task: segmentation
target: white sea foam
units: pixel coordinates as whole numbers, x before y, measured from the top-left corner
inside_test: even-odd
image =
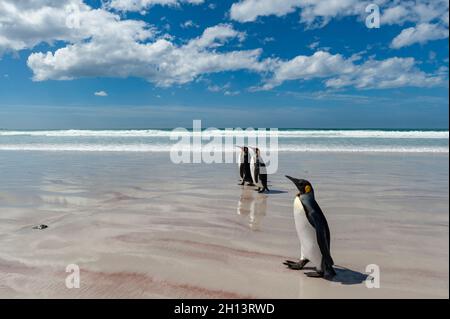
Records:
[[[390,139],[449,139],[449,131],[421,131],[417,130],[403,131],[367,130],[279,130],[276,133],[279,138],[367,138]],[[53,137],[109,137],[113,138],[128,137],[170,137],[173,133],[168,130],[60,130],[58,131],[0,131],[0,136],[10,136]],[[265,132],[256,130],[252,132],[243,130],[239,131],[238,130],[213,130],[206,132],[202,132],[203,136],[213,137],[228,136],[243,137],[254,136]],[[187,136],[198,135],[199,131],[195,133],[186,131],[177,133],[178,136]]]
[[[20,144],[0,145],[0,151],[44,151],[67,152],[159,152],[169,152],[174,150],[181,151],[199,152],[205,150],[200,148],[178,147],[172,149],[173,145],[166,144],[160,145],[134,144],[111,144],[107,145],[93,144]],[[300,145],[279,145],[278,152],[319,152],[342,153],[445,153],[449,154],[449,148],[442,146],[433,147],[397,146],[322,146]],[[230,147],[226,149],[218,149],[219,151],[228,152],[234,152],[237,150]],[[273,151],[269,146],[269,151]]]

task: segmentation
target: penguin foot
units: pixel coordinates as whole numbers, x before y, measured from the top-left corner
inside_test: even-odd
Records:
[[[315,271],[317,272],[311,272],[305,273],[306,276],[312,278],[322,278],[324,277],[324,273],[323,272],[319,272]]]
[[[261,188],[257,188],[254,190],[260,192],[261,190]]]
[[[248,183],[247,186],[255,186],[255,184],[253,183]]]
[[[302,270],[304,267],[309,261],[308,259],[303,259],[298,262],[294,262],[294,261],[287,260],[284,262],[282,263],[285,265],[290,269],[295,270]]]
[[[243,186],[244,184],[244,182],[238,184],[239,186]]]

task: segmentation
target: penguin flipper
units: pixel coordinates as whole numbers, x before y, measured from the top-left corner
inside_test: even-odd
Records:
[[[330,251],[330,233],[328,225],[322,211],[316,201],[312,198],[302,199],[302,201],[306,214],[306,216],[311,225],[315,228],[317,242],[322,255],[323,260],[325,264],[331,267],[334,263]]]
[[[311,215],[312,219],[315,225],[316,235],[318,245],[321,252],[324,263],[330,266],[332,266],[334,263],[333,259],[332,259],[330,251],[329,236],[327,231],[328,227],[322,223],[321,218],[319,218],[314,214]]]
[[[239,171],[241,179],[244,179],[245,174],[245,170],[244,165],[242,162],[239,166]]]

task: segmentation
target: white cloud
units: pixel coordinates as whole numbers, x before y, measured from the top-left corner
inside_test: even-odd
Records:
[[[354,72],[348,73],[344,73],[336,77],[330,79],[325,82],[326,86],[333,88],[354,87],[360,89],[369,89],[373,88],[378,89],[406,87],[430,87],[440,85],[444,83],[447,76],[438,72],[435,74],[428,74],[422,71],[417,68],[415,59],[411,58],[402,58],[395,57],[384,60],[369,60],[360,65],[355,66]]]
[[[308,46],[309,49],[313,50],[317,48],[320,44],[320,42],[318,41],[316,41],[314,42],[309,45]]]
[[[30,49],[42,42],[52,43],[63,40],[64,46],[47,52],[34,52],[28,57],[27,64],[32,71],[34,81],[57,80],[66,80],[89,77],[140,77],[161,87],[188,83],[206,74],[242,70],[264,75],[263,89],[271,89],[287,81],[321,79],[326,87],[336,88],[351,87],[361,88],[381,88],[407,86],[427,86],[438,85],[449,74],[447,69],[431,75],[419,70],[414,59],[394,58],[380,61],[372,60],[364,62],[353,57],[346,58],[342,55],[329,53],[322,49],[310,56],[298,56],[285,62],[276,58],[261,59],[262,49],[245,50],[222,48],[226,44],[239,44],[245,40],[246,34],[237,30],[230,24],[221,24],[205,29],[201,35],[182,44],[169,35],[156,36],[155,29],[143,21],[126,19],[104,9],[94,9],[79,0],[58,1],[54,0],[0,0],[0,52]],[[422,24],[448,26],[448,19],[432,6],[407,17],[398,9],[393,10],[388,17],[391,21],[396,17],[405,21],[413,18],[417,23],[417,31]],[[310,7],[312,11],[304,10],[301,20],[313,22],[303,14],[330,16],[329,8],[349,8],[353,0],[327,0],[329,7],[323,1],[301,0],[305,8]],[[433,32],[420,32],[416,31],[399,41],[398,47],[418,42],[422,43],[436,37]],[[225,94],[234,94],[238,91],[222,89]],[[412,7],[399,3],[411,13]]]
[[[72,44],[52,52],[31,54],[28,59],[28,65],[33,71],[33,80],[40,81],[52,79],[57,80],[65,80],[86,77],[141,77],[160,86],[167,86],[191,82],[200,75],[225,71],[246,70],[257,72],[262,72],[266,69],[265,61],[260,61],[261,49],[250,50],[218,52],[214,49],[233,39],[243,40],[244,35],[228,25],[219,25],[214,27],[207,28],[200,37],[190,40],[186,45],[178,46],[165,39],[158,39],[154,42],[148,43],[138,42],[131,38],[114,41],[103,39],[92,39],[91,41]]]
[[[447,0],[420,0],[418,1],[405,1],[395,2],[395,4],[384,11],[381,20],[382,24],[397,24],[402,25],[408,22],[416,25],[406,28],[391,41],[391,48],[397,49],[418,43],[423,44],[430,41],[448,38],[449,34],[449,4]]]
[[[241,0],[240,2],[233,4],[230,11],[230,15],[232,19],[241,22],[248,22],[255,21],[258,17],[274,15],[279,17],[294,12],[298,9],[301,9],[301,18],[303,23],[312,24],[320,20],[328,22],[331,18],[349,15],[360,15],[364,14],[364,10],[369,2],[357,0],[279,0],[275,1],[271,0]]]
[[[287,61],[278,61],[274,70],[273,77],[264,85],[263,89],[271,89],[282,84],[283,82],[291,80],[308,80],[316,78],[322,78],[353,71],[353,64],[349,61],[345,60],[340,54],[333,55],[324,51],[318,51],[310,56],[298,56],[291,60]]]
[[[104,91],[96,91],[98,92],[94,92],[95,97],[96,96],[103,97],[107,97],[108,95],[108,93]]]
[[[377,4],[381,10],[383,24],[402,24],[406,22],[429,22],[438,19],[445,19],[445,14],[448,20],[448,0],[383,0],[279,0],[275,1],[271,0],[242,0],[233,4],[230,11],[230,15],[232,19],[240,22],[249,22],[254,21],[259,17],[275,15],[276,16],[282,16],[300,10],[301,22],[309,25],[317,23],[323,25],[327,23],[332,19],[348,16],[355,16],[363,18],[367,16],[365,9],[370,4]]]
[[[236,96],[240,94],[240,91],[236,90],[232,90],[231,85],[231,83],[226,83],[226,84],[221,86],[219,85],[212,85],[208,86],[208,91],[215,93],[217,93],[224,92],[222,93],[226,96]]]
[[[203,74],[227,71],[242,70],[261,72],[266,67],[260,60],[261,49],[217,52],[217,48],[232,40],[244,41],[245,33],[234,30],[231,25],[225,24],[207,28],[201,36],[191,40],[186,45],[175,45],[173,39],[164,35],[155,39],[155,30],[143,21],[123,19],[118,15],[102,9],[94,9],[79,0],[58,1],[54,0],[36,0],[32,1],[0,0],[0,55],[6,51],[15,51],[30,49],[43,42],[51,44],[57,40],[67,43],[65,47],[60,48],[53,52],[34,52],[28,58],[27,63],[33,72],[33,80],[40,81],[52,79],[59,80],[67,80],[84,77],[140,77],[161,86],[188,83]],[[195,4],[202,1],[190,1]]]
[[[391,47],[397,49],[408,46],[418,43],[423,44],[429,41],[443,39],[447,38],[449,36],[449,32],[448,28],[435,24],[423,23],[413,27],[402,30],[402,32],[392,40]]]
[[[187,47],[193,48],[195,47],[199,48],[218,47],[222,45],[226,41],[231,38],[237,38],[240,42],[244,41],[246,37],[246,33],[235,31],[230,24],[221,24],[216,26],[210,27],[204,30],[202,36],[192,40],[188,43]]]
[[[91,37],[98,39],[112,39],[119,40],[132,38],[138,42],[153,37],[153,30],[144,21],[130,20],[121,20],[119,16],[101,9],[94,9],[84,4],[82,0],[68,0],[64,1],[48,0],[21,1],[13,0],[0,0],[0,56],[7,51],[15,51],[32,48],[38,44],[44,42],[51,44],[57,41],[62,41],[72,43],[78,42]]]
[[[224,94],[226,96],[236,96],[240,94],[240,91],[225,91]]]
[[[299,6],[301,1],[297,0],[281,0],[277,1],[267,0],[244,0],[239,2],[232,5],[230,12],[230,17],[234,20],[241,22],[248,22],[255,21],[258,17],[271,15],[282,16],[292,12],[296,10]]]
[[[185,21],[185,22],[181,24],[181,27],[186,29],[189,28],[198,28],[199,26],[199,25],[195,23],[191,20],[189,20]]]
[[[114,9],[120,11],[136,11],[141,12],[146,10],[153,6],[157,5],[170,6],[179,6],[182,4],[190,4],[197,5],[202,4],[205,0],[108,0],[105,6],[108,8]]]
[[[260,41],[264,44],[265,44],[269,43],[274,42],[276,41],[274,37],[266,37]]]
[[[223,91],[225,89],[229,88],[229,86],[231,85],[227,84],[223,86],[216,85],[212,85],[208,86],[208,91],[215,93]]]
[[[300,12],[300,21],[308,27],[320,27],[325,25],[332,19],[353,16],[363,21],[367,15],[365,8],[370,4],[374,3],[379,5],[382,13],[381,21],[382,25],[402,25],[406,23],[414,23],[415,27],[404,30],[405,34],[399,34],[400,39],[408,37],[411,38],[411,34],[423,43],[429,41],[448,37],[448,31],[445,36],[444,29],[448,30],[449,18],[449,5],[448,0],[410,0],[406,1],[392,0],[279,0],[275,1],[271,0],[242,0],[233,4],[230,11],[230,15],[231,19],[241,22],[251,22],[261,17],[274,15],[280,17],[299,10]],[[432,30],[424,30],[424,25],[430,25]],[[415,43],[420,41],[409,40],[404,43]]]
[[[410,9],[408,9],[403,5],[397,5],[386,9],[382,11],[381,23],[390,25],[393,24],[401,24],[408,20]]]
[[[395,57],[384,60],[369,60],[360,64],[356,64],[357,59],[351,57],[347,59],[338,53],[334,55],[324,51],[319,51],[310,56],[300,56],[288,61],[278,61],[273,71],[273,74],[260,89],[265,90],[269,90],[280,85],[286,81],[295,80],[300,80],[323,79],[326,87],[331,88],[335,88],[354,87],[358,89],[367,89],[371,88],[375,89],[405,87],[409,86],[416,87],[428,87],[442,84],[447,76],[444,74],[428,74],[419,70],[416,66],[416,61],[412,58],[399,58]]]

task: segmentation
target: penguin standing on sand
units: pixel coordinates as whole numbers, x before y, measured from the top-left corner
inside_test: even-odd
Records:
[[[301,246],[301,257],[299,262],[287,261],[283,263],[291,269],[298,270],[303,269],[306,264],[311,261],[316,268],[316,272],[312,272],[304,273],[309,277],[313,277],[330,279],[336,275],[335,271],[333,268],[334,262],[331,256],[330,249],[330,233],[327,221],[321,209],[315,199],[314,195],[314,191],[310,182],[304,180],[286,176],[289,179],[296,185],[299,191],[294,201],[294,216],[297,232]]]
[[[248,147],[240,147],[241,151],[239,163],[239,172],[241,179],[241,183],[238,185],[244,185],[246,181],[249,186],[254,186],[254,185],[251,173],[250,164],[250,156]]]
[[[267,179],[266,166],[264,162],[261,157],[259,148],[250,148],[253,150],[253,154],[251,162],[251,172],[253,180],[257,187],[256,191],[260,193],[262,193],[266,191],[269,192],[269,190],[267,184]]]

